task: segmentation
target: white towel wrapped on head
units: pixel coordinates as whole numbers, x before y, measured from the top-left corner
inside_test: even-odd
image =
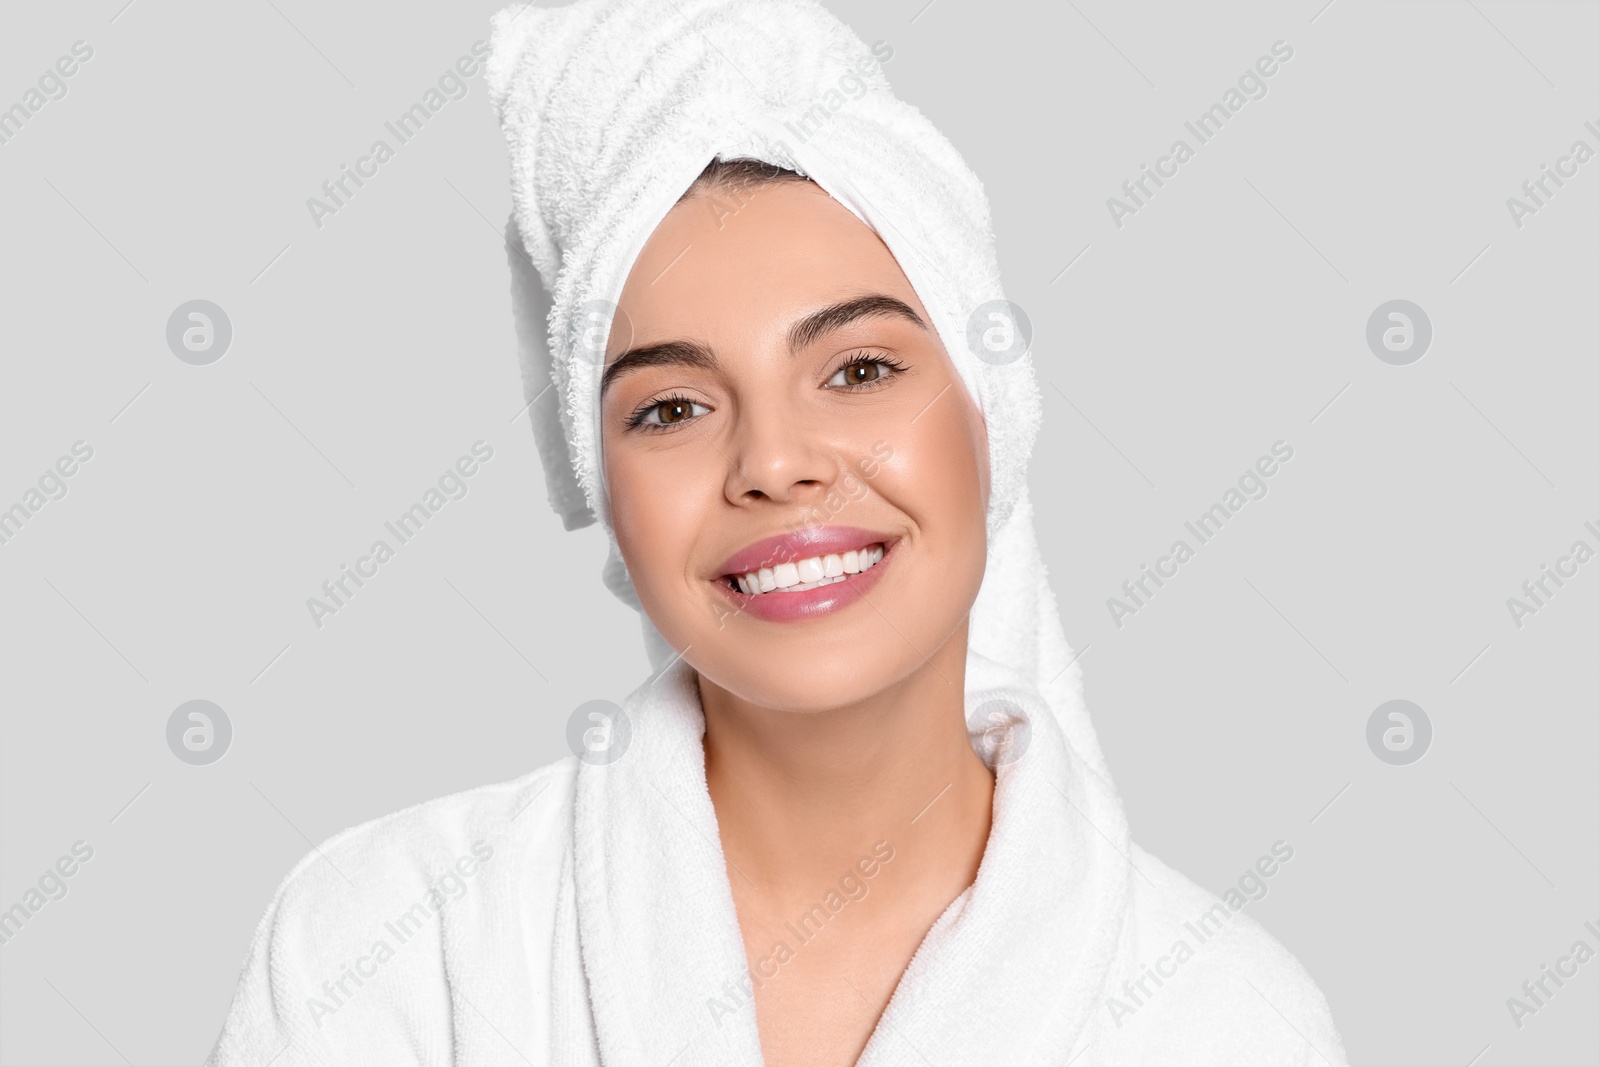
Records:
[[[976,339],[992,322],[985,310],[1004,300],[988,205],[981,183],[947,139],[914,107],[894,97],[874,51],[820,5],[806,0],[675,0],[665,2],[582,0],[560,8],[508,7],[496,15],[486,79],[510,144],[513,199],[513,285],[524,383],[553,505],[569,529],[599,520],[611,539],[605,582],[624,601],[639,608],[607,520],[597,416],[601,364],[591,340],[597,316],[609,316],[645,239],[712,158],[754,158],[804,173],[874,229],[893,254],[930,315],[955,368],[986,418],[991,476],[988,570],[970,626],[969,670],[992,662],[1006,678],[1020,674],[1045,695],[1091,763],[1109,778],[1080,696],[1078,666],[1064,636],[1035,539],[1025,478],[1043,408],[1030,352],[1001,362]],[[676,654],[641,615],[651,660],[658,670]],[[859,96],[842,95],[839,82],[848,73],[863,83]]]

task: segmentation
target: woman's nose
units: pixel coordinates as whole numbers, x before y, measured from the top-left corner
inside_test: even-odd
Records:
[[[768,410],[740,412],[741,423],[729,439],[727,458],[730,467],[725,483],[725,495],[730,502],[742,506],[763,498],[779,504],[810,504],[823,497],[837,480],[840,468],[837,453],[815,426],[791,412],[778,412],[773,405],[761,405]]]

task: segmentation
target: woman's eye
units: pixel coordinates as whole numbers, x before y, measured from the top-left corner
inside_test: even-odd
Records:
[[[709,408],[684,398],[669,398],[642,410],[633,420],[632,425],[643,425],[658,428],[666,428],[687,422],[700,415],[709,413]]]
[[[891,365],[888,360],[874,359],[858,359],[844,365],[828,382],[829,386],[840,387],[866,385],[885,378],[891,373]]]

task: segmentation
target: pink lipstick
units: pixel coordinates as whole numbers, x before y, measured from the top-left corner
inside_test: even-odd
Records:
[[[856,602],[877,582],[894,555],[900,536],[856,527],[818,526],[788,532],[757,541],[725,560],[714,582],[739,609],[765,621],[792,621],[825,615]]]

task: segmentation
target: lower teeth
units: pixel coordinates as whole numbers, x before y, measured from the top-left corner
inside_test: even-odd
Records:
[[[844,581],[847,575],[841,575],[833,577],[827,577],[813,582],[803,583],[797,585],[775,589],[774,592],[798,592]]]

